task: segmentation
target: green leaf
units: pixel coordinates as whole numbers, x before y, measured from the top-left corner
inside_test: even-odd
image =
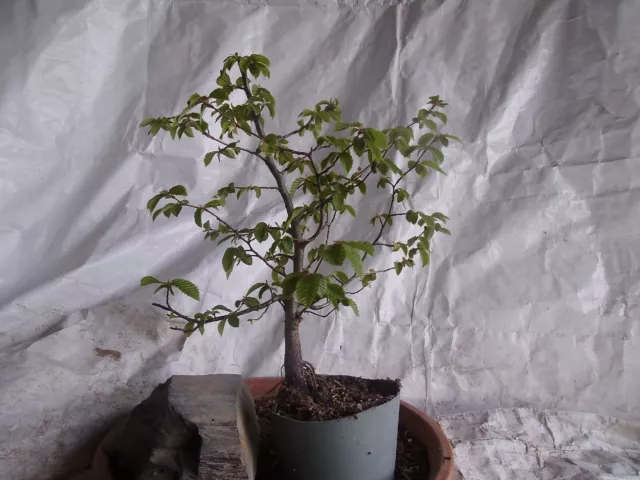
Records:
[[[228,279],[234,267],[234,263],[236,256],[236,247],[230,247],[226,249],[226,250],[222,258],[222,267],[226,273]]]
[[[374,246],[371,243],[362,241],[352,241],[348,242],[344,242],[351,247],[362,251],[367,253],[368,255],[373,256],[375,252]]]
[[[332,283],[328,283],[327,288],[326,297],[331,303],[336,309],[345,297],[345,292],[342,286]]]
[[[388,146],[386,135],[384,133],[374,129],[369,129],[373,138],[373,144],[379,149],[383,150],[389,147]]]
[[[260,304],[259,300],[257,298],[248,296],[243,298],[244,302],[248,307],[255,308],[259,306]]]
[[[199,333],[200,331],[201,336],[203,336],[205,332],[205,325],[202,323],[201,323],[198,328]]]
[[[438,163],[431,161],[424,161],[421,163],[425,166],[437,171],[444,175],[448,175],[442,169]]]
[[[225,319],[218,321],[218,325],[217,327],[218,331],[221,336],[223,335],[224,329],[226,323],[226,319]]]
[[[292,198],[294,196],[296,192],[300,187],[305,180],[305,178],[301,177],[295,179],[292,183],[290,187],[289,194]]]
[[[346,258],[346,249],[344,245],[339,243],[335,243],[323,249],[320,253],[321,258],[329,264],[339,266],[343,264]]]
[[[394,265],[396,274],[398,275],[402,272],[403,268],[403,264],[400,262],[395,262],[395,264]]]
[[[364,267],[361,255],[358,250],[351,247],[346,247],[345,250],[346,257],[351,264],[356,274],[360,277],[362,276]]]
[[[187,191],[185,187],[181,185],[176,185],[169,190],[169,193],[175,196],[185,196],[187,195]]]
[[[187,322],[184,327],[184,330],[188,330],[190,331],[185,331],[184,334],[187,337],[191,336],[193,332],[191,331],[194,327],[196,325],[192,322]]]
[[[430,119],[426,119],[425,121],[424,119],[424,124],[430,129],[432,130],[437,131],[437,125],[434,121]]]
[[[193,131],[191,127],[186,127],[184,131],[184,134],[188,137],[193,138],[194,136],[194,135]]]
[[[204,165],[207,166],[210,164],[215,154],[215,152],[209,152],[205,155],[204,160]]]
[[[357,217],[355,209],[352,206],[348,205],[344,205],[345,210],[349,212],[355,219],[356,215]]]
[[[436,111],[432,111],[432,115],[441,120],[442,123],[445,124],[447,123],[447,116],[442,112]]]
[[[348,304],[352,309],[354,313],[358,318],[360,314],[358,306],[356,302],[352,299],[347,299],[347,302]]]
[[[285,253],[292,253],[293,251],[293,241],[292,237],[288,236],[283,236],[285,237],[282,237],[279,243],[280,249]]]
[[[147,118],[140,123],[139,127],[144,127],[152,124],[157,119],[153,118]]]
[[[344,284],[344,283],[348,282],[349,278],[347,274],[345,272],[336,270],[331,274],[336,277],[340,282]]]
[[[361,181],[358,185],[358,187],[362,195],[365,195],[367,191],[367,187],[365,182],[363,181]]]
[[[202,227],[202,216],[203,210],[199,208],[195,210],[194,215],[194,221],[198,227]]]
[[[407,221],[413,224],[416,224],[419,218],[418,214],[415,211],[409,210],[406,214],[405,216]]]
[[[432,148],[428,149],[432,152],[434,159],[438,162],[436,163],[441,164],[444,160],[444,155],[441,150],[432,147]]]
[[[314,303],[317,297],[322,297],[326,293],[327,287],[327,281],[321,274],[309,274],[301,277],[296,284],[296,292],[295,290],[296,297],[300,303],[306,307],[308,307]]]
[[[163,194],[159,194],[151,198],[147,203],[147,208],[151,213],[154,210],[158,203],[164,196]]]
[[[361,156],[364,154],[366,146],[364,140],[361,138],[355,138],[353,142],[353,148],[356,155]]]
[[[146,285],[162,283],[162,282],[152,276],[146,276],[141,279],[140,284],[142,286],[146,286]]]
[[[231,313],[227,318],[227,321],[231,327],[236,328],[238,328],[240,323],[239,318],[235,313]]]
[[[434,137],[434,133],[429,133],[422,135],[419,140],[418,143],[419,146],[425,146],[429,144],[430,144]]]
[[[268,239],[268,226],[263,222],[259,222],[254,229],[254,234],[257,241],[261,243]]]
[[[199,290],[197,286],[191,282],[187,280],[179,278],[172,280],[171,284],[174,286],[184,294],[198,301],[200,300]]]
[[[254,54],[250,56],[255,60],[255,61],[268,67],[270,66],[270,62],[268,58],[266,56],[259,54]]]
[[[346,151],[340,153],[339,158],[340,162],[346,173],[349,173],[352,168],[353,164],[353,159],[350,153]]]
[[[285,277],[281,284],[282,290],[282,296],[289,297],[295,293],[297,283],[300,278],[300,273],[294,273]]]
[[[418,251],[420,255],[422,263],[422,267],[424,267],[428,265],[430,261],[430,259],[429,252],[425,249],[420,248]]]

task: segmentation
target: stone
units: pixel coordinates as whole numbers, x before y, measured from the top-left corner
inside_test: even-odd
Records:
[[[134,408],[126,421],[116,426],[97,450],[92,466],[94,479],[141,480],[253,480],[256,474],[259,445],[259,429],[252,395],[240,375],[218,375],[184,376],[172,376],[168,381],[156,387],[149,397]],[[104,470],[108,470],[110,475],[104,476]]]

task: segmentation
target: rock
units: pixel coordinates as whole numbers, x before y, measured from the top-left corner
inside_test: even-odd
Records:
[[[259,430],[252,396],[240,375],[204,375],[200,376],[174,376],[154,389],[150,396],[133,409],[126,423],[117,426],[99,448],[92,466],[94,478],[121,480],[254,480],[256,472],[259,444]],[[110,474],[107,478],[97,470],[109,470]]]

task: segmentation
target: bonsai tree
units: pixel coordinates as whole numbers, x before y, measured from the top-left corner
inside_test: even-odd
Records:
[[[265,116],[275,116],[275,102],[271,93],[253,80],[270,76],[270,61],[263,55],[242,56],[235,54],[226,58],[217,81],[218,87],[207,95],[193,93],[181,113],[171,117],[148,118],[141,123],[154,136],[164,129],[172,138],[193,137],[197,133],[212,141],[215,147],[203,157],[207,166],[214,160],[256,162],[265,167],[264,181],[259,184],[239,185],[232,183],[220,189],[204,203],[194,203],[187,199],[187,189],[180,184],[162,191],[149,200],[147,206],[154,220],[160,215],[176,217],[189,209],[197,227],[203,230],[205,240],[226,246],[222,259],[222,266],[228,278],[238,265],[259,265],[271,273],[270,279],[254,284],[232,305],[217,305],[191,316],[177,310],[170,303],[177,291],[200,301],[198,286],[183,278],[162,281],[150,276],[142,278],[141,285],[157,285],[156,292],[163,292],[164,302],[152,304],[168,313],[168,317],[185,322],[176,328],[188,335],[215,322],[221,335],[226,326],[238,327],[241,318],[257,321],[275,304],[283,308],[285,352],[284,361],[285,383],[302,392],[309,392],[299,333],[301,321],[308,315],[326,317],[341,307],[349,307],[359,315],[353,296],[377,280],[380,274],[392,271],[399,275],[406,268],[428,264],[432,237],[437,232],[449,234],[444,225],[448,217],[438,212],[429,214],[409,208],[411,196],[405,182],[412,176],[423,178],[433,171],[442,173],[443,150],[454,136],[439,131],[448,119],[441,110],[447,104],[437,96],[430,97],[428,104],[406,125],[377,130],[357,122],[343,123],[338,100],[324,100],[300,113],[296,129],[280,134],[269,131]],[[287,214],[279,222],[239,225],[222,213],[226,204],[245,195],[254,195],[259,199],[268,192],[278,196]],[[357,211],[349,201],[372,192],[379,197],[385,191],[388,198],[385,208],[370,219],[372,229],[358,238],[336,239],[331,236],[332,225],[342,216],[357,216]],[[371,259],[382,250],[396,252],[394,262],[384,269],[366,268]],[[398,222],[409,222],[415,233],[407,238],[392,238],[391,229]]]

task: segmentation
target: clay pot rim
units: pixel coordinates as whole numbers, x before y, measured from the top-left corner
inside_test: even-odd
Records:
[[[400,405],[400,424],[404,424],[417,421],[425,425],[430,437],[435,438],[435,445],[428,445],[420,439],[421,443],[429,450],[433,450],[435,446],[438,452],[430,451],[430,465],[432,469],[429,480],[452,480],[454,471],[453,450],[451,444],[437,421],[425,413],[413,406],[401,400]],[[252,377],[246,379],[247,384],[253,396],[257,398],[274,390],[281,381],[281,377]],[[439,457],[439,465],[435,466],[434,456]]]

